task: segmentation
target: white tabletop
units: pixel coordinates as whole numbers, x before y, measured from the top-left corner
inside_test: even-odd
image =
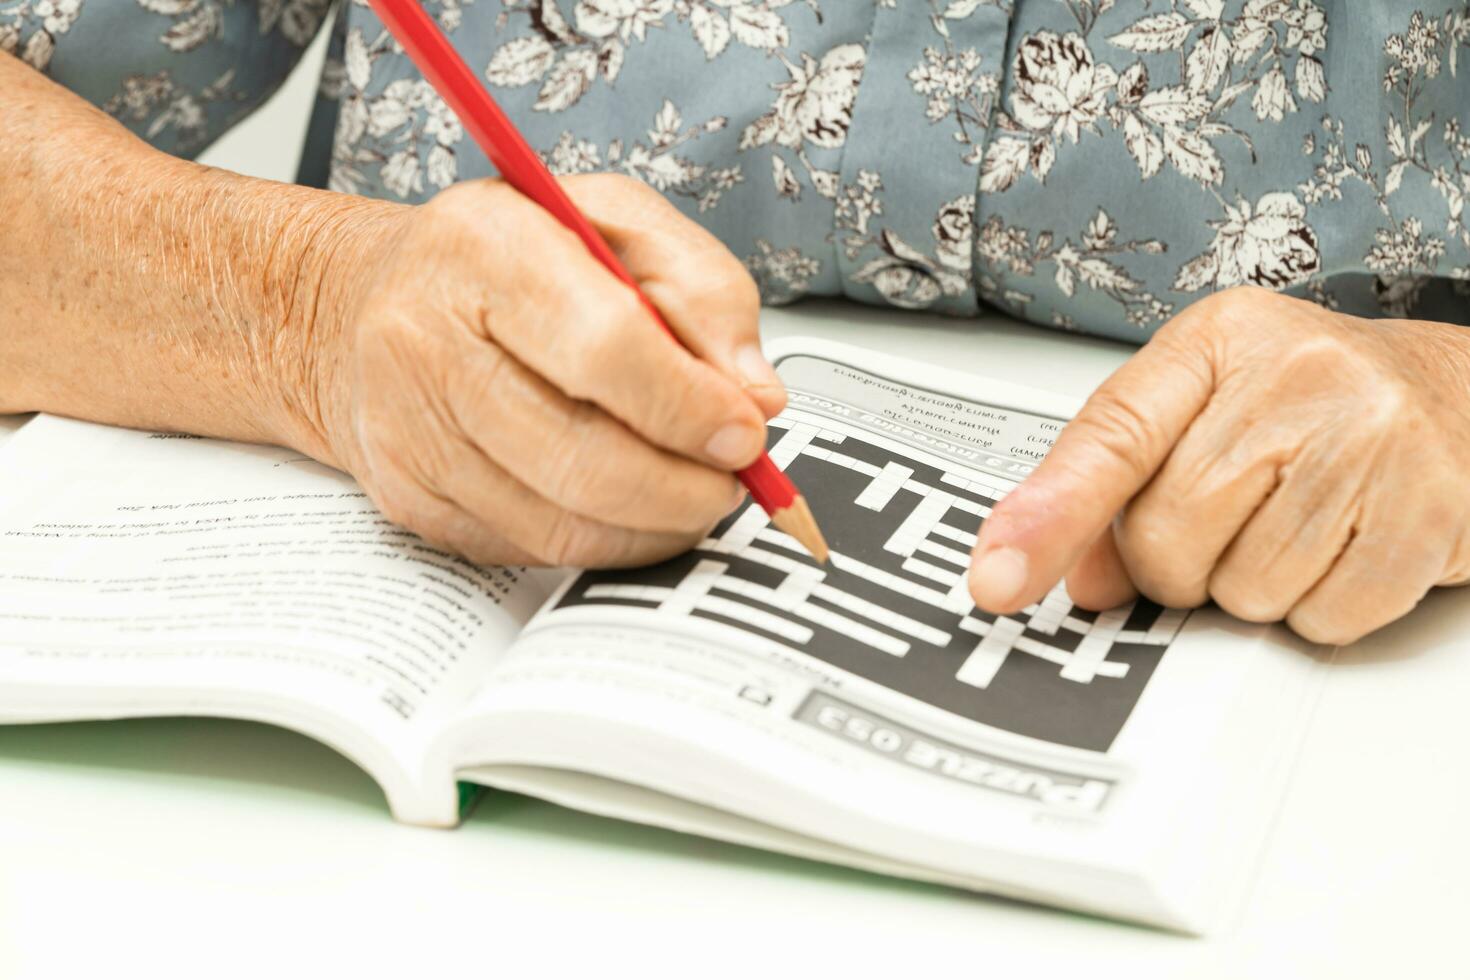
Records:
[[[778,857],[582,815],[517,797],[489,797],[461,830],[432,832],[393,824],[372,781],[335,753],[292,734],[238,722],[172,720],[0,729],[0,977],[173,976],[307,976],[314,967],[338,976],[514,976],[513,971],[617,976],[630,964],[652,975],[695,973],[856,976],[942,964],[963,975],[1113,977],[1464,977],[1460,930],[1470,910],[1470,811],[1464,751],[1470,744],[1470,594],[1441,593],[1408,620],[1347,651],[1330,678],[1247,911],[1227,933],[1200,941]],[[838,338],[1072,394],[1083,394],[1126,357],[1127,348],[1042,331],[826,306],[767,316],[771,335],[803,332]]]

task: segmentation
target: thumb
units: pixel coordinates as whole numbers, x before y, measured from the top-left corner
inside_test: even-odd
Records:
[[[991,511],[978,536],[969,578],[970,592],[979,607],[995,613],[1012,613],[1041,599],[1087,552],[1131,498],[1149,482],[1212,394],[1215,377],[1207,350],[1162,336],[1141,350],[1100,387],[1064,431],[1034,472]]]

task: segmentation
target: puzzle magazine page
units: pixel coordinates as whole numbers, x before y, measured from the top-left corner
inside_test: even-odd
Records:
[[[492,784],[497,764],[569,770],[635,785],[708,808],[710,821],[660,819],[659,803],[607,805],[608,812],[725,837],[714,825],[735,815],[902,863],[910,873],[1194,930],[1248,863],[1277,801],[1291,746],[1304,724],[1319,664],[1278,631],[1237,623],[1215,612],[1167,610],[1145,601],[1100,613],[1076,608],[1061,587],[1018,615],[997,617],[975,607],[965,586],[968,556],[985,515],[1034,467],[1077,404],[1059,396],[889,359],[823,342],[794,340],[772,351],[790,391],[790,408],[770,424],[770,453],[806,494],[832,547],[832,563],[820,567],[750,503],[727,518],[693,551],[651,568],[583,573],[564,585],[498,664],[447,752]],[[545,794],[597,809],[595,783]],[[508,781],[521,791],[538,791],[523,767]]]

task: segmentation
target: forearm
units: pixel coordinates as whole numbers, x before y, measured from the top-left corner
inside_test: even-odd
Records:
[[[315,436],[312,374],[322,369],[312,335],[335,328],[343,268],[359,269],[337,255],[360,231],[398,206],[249,178],[179,160],[155,151],[105,115],[11,57],[0,57],[0,265],[0,412],[45,411],[122,425],[187,431],[253,441],[284,442],[324,456]]]

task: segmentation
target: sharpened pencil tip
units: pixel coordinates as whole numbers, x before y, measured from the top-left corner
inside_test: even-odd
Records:
[[[798,541],[812,556],[820,564],[828,564],[830,557],[829,548],[803,496],[797,495],[789,506],[776,511],[771,518],[772,525]]]

